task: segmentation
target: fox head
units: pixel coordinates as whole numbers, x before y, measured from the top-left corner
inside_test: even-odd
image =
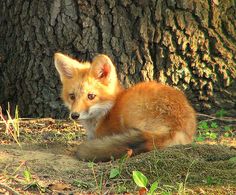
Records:
[[[97,55],[91,62],[80,62],[65,55],[60,53],[55,53],[54,58],[55,66],[60,76],[60,79],[62,83],[62,91],[61,96],[65,104],[69,109],[71,113],[71,118],[75,120],[85,120],[99,117],[104,115],[110,110],[114,103],[117,94],[121,89],[120,85],[118,81],[115,67],[109,57],[105,55]]]

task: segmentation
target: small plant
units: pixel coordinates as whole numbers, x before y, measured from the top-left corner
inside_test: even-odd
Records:
[[[234,164],[236,164],[236,157],[232,157],[229,159],[229,163],[230,162]]]
[[[218,134],[211,131],[207,132],[206,133],[206,137],[212,140],[213,140],[217,139],[218,135]]]
[[[208,123],[205,121],[200,121],[198,125],[198,128],[202,130],[208,130],[209,128]]]
[[[178,193],[179,195],[183,195],[187,194],[186,191],[187,190],[186,187],[187,181],[190,174],[190,170],[193,165],[195,162],[196,161],[192,161],[187,171],[187,172],[184,182],[179,183],[178,189]]]
[[[220,184],[220,180],[214,178],[210,176],[206,176],[208,177],[203,181],[208,185],[213,185]]]
[[[89,162],[88,165],[88,167],[92,169],[93,175],[95,181],[96,187],[100,192],[100,194],[102,194],[103,180],[103,171],[100,177],[100,181],[98,183],[97,176],[96,175],[94,165],[96,164],[93,162]]]
[[[121,170],[118,168],[112,168],[110,172],[109,178],[112,179],[116,178],[117,177],[121,174]]]
[[[178,189],[178,193],[176,194],[181,195],[185,195],[186,194],[185,190],[185,186],[182,181],[180,184],[179,182]]]
[[[20,130],[19,125],[20,121],[19,116],[18,106],[16,106],[15,110],[15,114],[14,118],[11,117],[10,112],[10,105],[8,102],[8,108],[6,112],[7,112],[7,118],[9,119],[5,119],[5,118],[2,112],[2,108],[0,106],[0,117],[5,125],[6,129],[5,132],[6,134],[10,134],[19,146],[21,147],[21,145],[18,139],[20,135]]]
[[[218,128],[218,124],[216,122],[212,122],[210,125],[210,127],[215,129]]]
[[[201,142],[205,140],[206,138],[205,132],[209,130],[209,127],[207,122],[205,121],[200,121],[198,125],[198,129],[200,129],[198,132],[198,136],[196,137],[196,141]]]
[[[81,188],[88,189],[92,187],[93,186],[88,183],[81,180],[74,180],[73,183],[73,185],[78,187]]]
[[[235,131],[233,131],[233,128],[229,126],[224,126],[224,130],[223,128],[224,132],[224,137],[227,138],[234,137],[235,135]]]
[[[27,167],[23,172],[23,174],[25,181],[27,184],[31,182],[32,181],[32,177],[31,173]]]
[[[198,132],[198,136],[196,137],[196,141],[200,142],[205,140],[206,139],[214,140],[217,139],[218,135],[219,134],[214,131],[218,128],[218,124],[215,122],[207,123],[209,122],[204,121],[200,121],[198,127],[199,131]]]
[[[158,186],[158,181],[155,181],[155,182],[151,184],[149,191],[147,187],[148,185],[148,180],[146,176],[142,173],[139,171],[133,171],[133,174],[132,174],[134,182],[136,183],[136,185],[140,187],[143,192],[144,189],[145,193],[146,191],[148,195],[153,195],[156,190],[157,190]]]
[[[111,169],[109,177],[111,179],[118,178],[116,177],[120,176],[123,169],[123,165],[126,160],[127,160],[128,156],[127,153],[126,155],[122,156],[123,157],[119,159],[119,167],[113,168]]]
[[[146,176],[142,173],[139,171],[133,171],[132,173],[133,179],[136,184],[136,185],[140,187],[139,194],[143,194],[152,195],[158,190],[156,189],[160,189],[160,193],[164,195],[164,194],[166,195],[173,194],[168,190],[164,189],[161,187],[159,187],[159,185],[158,181],[156,181],[153,183],[151,185],[149,184],[148,185],[148,180]],[[188,178],[190,174],[190,170],[193,165],[194,165],[195,161],[192,161],[187,171],[187,173],[184,181],[178,184],[177,193],[178,194],[185,195],[187,190],[186,186]],[[167,186],[170,187],[172,188],[172,186]],[[148,188],[149,185],[151,186]],[[174,186],[173,189],[175,189]]]
[[[220,110],[216,112],[216,117],[222,118],[223,117],[227,114],[227,113],[228,112],[223,109]]]
[[[45,193],[47,189],[44,186],[40,185],[38,181],[34,179],[26,163],[28,162],[26,161],[22,161],[19,166],[14,169],[15,170],[10,170],[10,173],[5,167],[4,172],[4,173],[0,179],[3,178],[5,179],[3,180],[11,181],[11,183],[17,183],[22,184],[24,185],[23,190],[29,190],[27,189],[33,190],[37,190],[40,192]],[[11,190],[12,193],[10,194],[19,194],[13,190]]]
[[[26,162],[25,162],[22,164],[26,167],[25,168],[23,172],[23,178],[24,176],[23,182],[25,185],[24,190],[29,190],[29,189],[33,190],[37,190],[44,193],[45,191],[46,193],[46,191],[45,187],[41,186],[35,179],[33,179],[32,175],[27,165],[26,166]]]

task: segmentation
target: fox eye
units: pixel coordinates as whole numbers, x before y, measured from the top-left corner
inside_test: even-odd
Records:
[[[76,94],[73,93],[69,94],[70,101],[71,99],[72,101],[75,100],[75,95]]]
[[[89,93],[87,97],[88,97],[89,100],[93,100],[96,96],[95,94],[91,94]]]

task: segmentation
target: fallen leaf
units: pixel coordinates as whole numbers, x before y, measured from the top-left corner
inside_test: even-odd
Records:
[[[145,188],[140,188],[139,191],[139,195],[145,195],[147,193],[147,189]]]
[[[50,190],[62,191],[67,190],[71,190],[71,186],[69,184],[59,183],[55,183],[53,184],[49,184],[48,187]]]

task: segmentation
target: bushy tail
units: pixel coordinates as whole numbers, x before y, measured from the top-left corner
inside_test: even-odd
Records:
[[[137,129],[131,129],[124,133],[105,137],[85,142],[79,145],[77,157],[82,160],[99,162],[97,161],[109,161],[112,157],[116,159],[121,157],[128,153],[134,155],[144,152],[150,151],[156,148],[159,149],[164,148],[175,145],[183,144],[187,144],[191,143],[193,138],[193,134],[188,134],[183,131],[171,131],[168,127],[164,126],[160,126],[157,131],[141,131]]]
[[[84,143],[80,144],[77,153],[78,160],[79,159],[87,161],[96,161],[94,162],[103,161],[108,161],[112,158],[119,158],[126,154],[127,154],[128,151],[131,151],[133,155],[149,151],[146,144],[147,140],[144,134],[145,133],[139,130],[133,129],[125,133],[109,136],[84,142]]]

